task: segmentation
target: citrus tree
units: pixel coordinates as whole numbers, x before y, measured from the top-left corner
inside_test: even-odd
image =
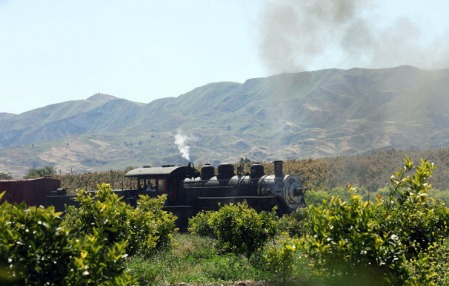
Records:
[[[216,246],[219,252],[224,253],[244,254],[248,259],[253,253],[259,249],[266,243],[268,239],[273,238],[277,232],[277,217],[275,211],[269,212],[259,212],[249,207],[247,203],[243,203],[224,205],[218,211],[199,214],[198,218],[194,218],[190,221],[189,230],[194,233],[199,234],[203,234],[211,236],[218,240]]]
[[[403,284],[415,275],[410,269],[417,269],[418,262],[414,263],[430,249],[442,244],[449,233],[447,224],[449,216],[448,210],[443,203],[429,198],[427,194],[431,187],[428,181],[434,168],[433,164],[424,160],[416,168],[409,158],[404,161],[404,166],[391,177],[388,196],[378,197],[376,201],[363,201],[354,188],[349,187],[352,194],[350,200],[346,202],[334,197],[318,205],[309,207],[306,228],[306,235],[301,238],[301,247],[313,261],[314,268],[318,275],[330,279],[338,278],[365,281],[381,277],[385,283]]]

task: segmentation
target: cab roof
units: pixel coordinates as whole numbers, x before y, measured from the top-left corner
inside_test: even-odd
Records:
[[[188,166],[179,166],[167,165],[169,166],[155,167],[144,167],[133,169],[126,173],[125,177],[158,177],[174,175],[188,177],[193,175],[195,177],[200,175],[196,170]],[[193,169],[193,174],[191,173]]]

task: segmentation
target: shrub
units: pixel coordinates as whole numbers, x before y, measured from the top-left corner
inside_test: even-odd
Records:
[[[218,239],[216,246],[220,252],[225,253],[243,254],[248,258],[257,250],[265,244],[269,238],[273,238],[276,234],[277,230],[277,217],[275,211],[269,213],[265,212],[258,213],[253,209],[248,207],[247,202],[242,203],[225,205],[220,208],[220,210],[212,213],[208,223],[214,232],[214,236]]]
[[[325,201],[320,205],[310,207],[307,228],[308,234],[301,239],[301,245],[313,260],[317,271],[324,277],[351,279],[357,278],[363,280],[375,276],[385,277],[384,282],[393,283],[403,283],[410,277],[407,266],[410,261],[417,258],[431,246],[435,244],[439,245],[448,233],[447,221],[449,212],[442,202],[438,202],[428,198],[427,193],[430,188],[429,180],[434,166],[426,161],[422,160],[420,166],[415,168],[412,162],[407,158],[403,167],[391,177],[389,192],[382,200],[379,196],[376,202],[363,202],[362,198],[354,193],[348,202],[344,202],[339,198],[332,197],[329,201]]]
[[[169,245],[173,234],[176,230],[175,223],[176,218],[173,214],[163,211],[162,208],[166,197],[150,198],[146,196],[141,196],[138,200],[138,207],[135,208],[122,201],[117,195],[112,192],[110,185],[106,184],[98,185],[98,190],[94,195],[90,195],[83,191],[79,192],[77,199],[80,204],[79,208],[70,207],[67,211],[66,220],[67,226],[72,237],[77,237],[79,233],[88,234],[96,234],[100,242],[109,245],[126,242],[126,253],[129,255],[141,254],[142,255],[148,255],[156,249]]]
[[[318,274],[321,278],[361,279],[355,276],[360,273],[369,273],[373,271],[372,267],[378,265],[379,269],[374,271],[389,272],[384,270],[382,266],[387,262],[393,261],[395,255],[394,248],[389,248],[390,242],[389,237],[379,236],[377,232],[378,223],[375,219],[374,208],[374,204],[370,202],[363,202],[360,196],[354,194],[348,203],[334,197],[318,206],[311,206],[309,210],[308,231],[309,233],[301,239],[302,246],[313,260]],[[354,277],[340,277],[346,274]]]
[[[127,269],[125,258],[127,257],[126,252],[126,241],[107,244],[101,239],[102,235],[95,229],[92,234],[89,234],[84,237],[77,239],[72,239],[71,247],[73,250],[72,258],[69,262],[69,270],[64,280],[64,285],[134,285],[134,281]]]
[[[25,204],[13,205],[5,201],[0,207],[0,281],[2,285],[8,284],[15,285],[127,285],[132,284],[133,280],[126,270],[124,262],[125,254],[124,245],[116,243],[108,245],[99,240],[96,233],[86,236],[82,234],[78,237],[70,237],[68,229],[64,225],[60,213],[55,212],[54,208],[32,207],[27,208]]]
[[[131,232],[128,215],[131,210],[131,206],[126,205],[116,194],[114,194],[108,184],[98,185],[98,191],[93,196],[84,191],[79,192],[76,199],[80,204],[79,208],[71,207],[67,209],[65,220],[68,228],[72,237],[77,237],[81,234],[86,235],[92,234],[95,232],[98,236],[99,241],[107,245],[111,245],[118,242],[126,241],[129,237]]]
[[[214,230],[209,223],[212,213],[211,211],[202,211],[193,217],[189,219],[188,227],[188,231],[193,234],[199,235],[199,236],[215,238]]]
[[[297,249],[298,240],[290,238],[286,236],[282,236],[278,243],[274,243],[266,247],[264,251],[264,265],[267,271],[275,275],[277,280],[281,280],[285,286],[288,278],[294,273],[296,266],[294,262],[296,253],[298,248]]]
[[[433,164],[425,160],[421,160],[421,164],[415,168],[413,162],[406,158],[404,167],[402,168],[391,177],[390,192],[389,196],[385,199],[384,207],[381,214],[384,218],[383,230],[391,229],[406,245],[406,250],[405,254],[407,259],[415,256],[434,242],[440,242],[448,235],[448,224],[449,212],[442,201],[436,201],[428,197],[428,193],[432,186],[428,182],[434,168]],[[414,170],[414,174],[408,174]]]
[[[129,285],[135,283],[127,270],[125,260],[128,254],[140,254],[147,255],[155,249],[169,245],[175,228],[175,216],[162,211],[164,197],[153,199],[146,197],[140,197],[137,208],[126,205],[112,192],[109,185],[103,183],[94,197],[82,192],[77,196],[81,208],[69,208],[65,220],[52,208],[28,207],[24,204],[15,205],[5,202],[0,205],[0,280],[1,284],[52,285]]]
[[[308,213],[308,208],[299,208],[292,213],[283,216],[279,219],[278,224],[278,232],[284,233],[282,232],[288,233],[290,237],[300,237],[304,235],[306,230],[305,229],[305,222],[307,221]]]
[[[128,250],[130,255],[137,254],[146,256],[152,253],[156,249],[163,249],[170,246],[173,236],[176,231],[175,221],[177,220],[176,216],[163,210],[162,209],[166,199],[166,195],[155,198],[151,198],[147,196],[140,196],[137,203],[137,208],[132,208],[129,212],[129,219],[130,235],[128,239]]]
[[[419,253],[417,257],[405,262],[404,266],[408,274],[408,278],[403,285],[449,285],[449,248],[447,240],[442,244],[434,242],[426,250]]]
[[[15,205],[4,202],[0,207],[0,264],[2,267],[2,273],[1,277],[3,281],[13,281],[18,284],[39,285],[43,285],[49,283],[53,285],[61,283],[65,276],[67,271],[67,266],[71,253],[69,249],[70,243],[65,229],[60,227],[62,220],[60,214],[54,211],[54,208],[33,207],[27,208],[25,204]]]
[[[327,201],[330,197],[330,196],[326,191],[322,190],[314,191],[316,190],[309,190],[308,189],[307,194],[305,197],[305,201],[307,205],[318,205],[322,203],[323,201]]]

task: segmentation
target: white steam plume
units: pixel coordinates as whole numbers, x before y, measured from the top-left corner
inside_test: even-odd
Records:
[[[177,133],[175,136],[175,143],[178,147],[178,149],[180,152],[183,158],[184,158],[189,161],[190,161],[190,157],[189,152],[190,146],[187,145],[186,142],[189,139],[187,135],[183,134],[179,129]]]

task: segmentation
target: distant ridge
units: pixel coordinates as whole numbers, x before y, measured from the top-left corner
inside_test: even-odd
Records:
[[[130,166],[186,163],[181,157],[174,141],[175,133],[181,132],[187,135],[192,160],[198,163],[210,162],[214,164],[225,161],[232,162],[244,157],[259,161],[359,154],[374,150],[394,148],[399,149],[429,149],[449,146],[449,69],[439,70],[422,70],[407,65],[385,69],[367,69],[355,68],[347,70],[335,69],[274,75],[269,77],[249,79],[243,83],[227,82],[210,83],[174,98],[162,98],[146,104],[133,102],[110,95],[98,93],[84,100],[67,101],[16,115],[0,113],[0,171],[22,174],[30,167],[52,165],[64,172],[68,170],[83,171],[121,169]]]
[[[14,116],[15,114],[3,112],[0,112],[0,121],[3,120],[8,119]]]
[[[111,95],[99,93],[97,93],[87,98],[87,100],[97,102],[104,102],[112,100],[119,99],[116,97]]]

